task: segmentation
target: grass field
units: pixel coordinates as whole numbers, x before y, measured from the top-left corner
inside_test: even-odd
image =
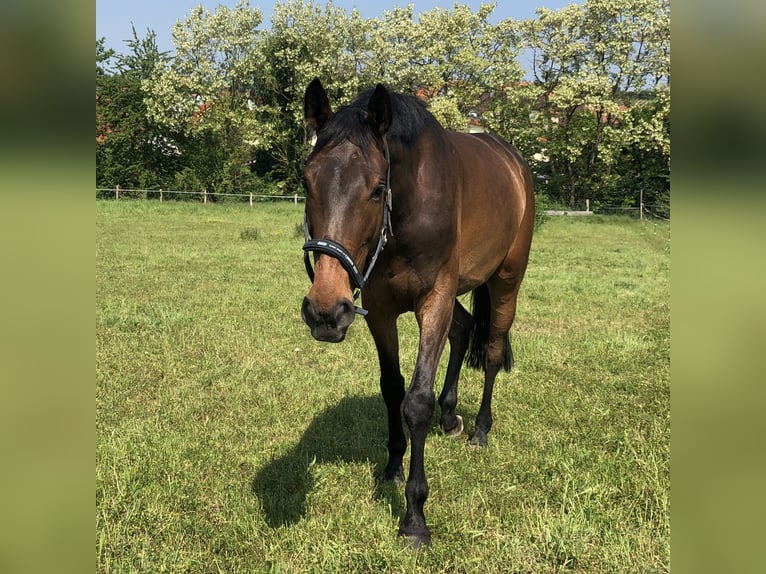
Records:
[[[517,367],[509,374],[501,373],[495,386],[494,421],[488,448],[477,450],[439,434],[437,411],[426,447],[426,470],[431,491],[425,508],[434,542],[425,552],[408,549],[395,533],[404,508],[403,487],[375,483],[386,462],[385,408],[379,394],[376,352],[362,320],[355,321],[344,344],[315,343],[300,320],[300,304],[309,284],[302,265],[301,205],[220,205],[135,202],[96,202],[96,547],[98,572],[289,572],[376,572],[641,573],[669,571],[669,444],[670,440],[669,227],[611,218],[551,218],[537,231],[512,337]],[[458,408],[470,437],[481,397],[481,373],[465,369]],[[413,373],[417,335],[413,316],[400,318],[403,374]]]

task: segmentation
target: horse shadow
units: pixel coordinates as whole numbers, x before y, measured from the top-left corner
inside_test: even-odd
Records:
[[[260,500],[267,524],[273,528],[294,524],[306,515],[306,499],[316,484],[311,467],[318,463],[373,463],[376,482],[375,497],[387,502],[396,517],[404,516],[405,506],[401,490],[391,483],[383,483],[378,480],[382,474],[387,461],[386,441],[387,437],[386,413],[382,399],[378,396],[351,396],[344,398],[337,404],[318,414],[308,426],[299,442],[287,453],[268,462],[257,473],[252,482],[252,493]]]

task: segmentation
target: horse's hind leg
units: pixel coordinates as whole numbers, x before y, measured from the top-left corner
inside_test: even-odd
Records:
[[[476,446],[487,446],[487,436],[492,426],[493,421],[491,407],[494,384],[497,374],[504,365],[506,356],[506,348],[509,355],[511,367],[513,363],[513,356],[509,338],[509,332],[515,317],[516,309],[516,304],[520,281],[516,281],[509,290],[509,284],[496,277],[488,282],[492,307],[490,323],[490,329],[486,352],[484,386],[481,404],[476,420],[475,432],[469,444]]]
[[[462,365],[469,343],[470,331],[474,321],[470,313],[462,305],[456,298],[449,335],[450,352],[443,390],[438,400],[441,411],[440,423],[443,430],[447,435],[455,437],[461,434],[463,430],[463,418],[455,414],[457,399],[458,380]]]

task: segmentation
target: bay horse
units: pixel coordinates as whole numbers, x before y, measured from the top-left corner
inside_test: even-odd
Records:
[[[321,82],[317,78],[307,87],[304,98],[305,121],[316,133],[316,142],[306,161],[303,177],[306,194],[304,255],[312,285],[302,304],[301,315],[316,340],[341,343],[356,314],[363,315],[376,346],[380,369],[380,387],[388,414],[388,461],[382,480],[403,480],[402,464],[407,444],[402,424],[402,411],[409,430],[411,448],[409,473],[405,488],[406,512],[400,522],[399,535],[408,537],[415,547],[431,543],[423,508],[429,492],[423,464],[426,436],[435,407],[434,378],[447,339],[451,344],[444,386],[438,400],[441,411],[440,427],[449,436],[463,433],[463,419],[455,413],[458,379],[462,363],[484,370],[484,388],[471,445],[485,446],[492,423],[491,401],[495,378],[502,366],[510,370],[513,360],[509,334],[516,313],[517,297],[528,261],[534,223],[533,181],[528,165],[511,145],[491,135],[458,133],[445,130],[417,98],[390,92],[382,85],[359,95],[352,103],[333,111]],[[413,310],[419,327],[419,343],[414,372],[408,390],[400,370],[397,316]],[[468,312],[456,297],[473,290],[472,314]],[[363,309],[354,305],[361,292]]]

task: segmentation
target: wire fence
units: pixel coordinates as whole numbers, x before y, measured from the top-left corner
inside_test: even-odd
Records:
[[[217,202],[231,198],[239,198],[238,202],[247,203],[251,206],[256,202],[279,201],[291,201],[297,205],[300,202],[304,201],[304,197],[296,193],[292,195],[269,195],[249,193],[210,193],[205,190],[199,191],[188,191],[153,189],[122,188],[118,186],[112,188],[96,188],[96,199],[140,199],[165,201],[170,200],[196,201],[204,203]]]
[[[242,203],[247,203],[252,207],[255,202],[269,202],[290,201],[297,205],[306,199],[298,193],[291,195],[271,195],[248,193],[211,193],[204,190],[200,191],[190,191],[151,189],[121,188],[117,186],[113,188],[96,187],[96,198],[117,200],[124,199],[139,199],[165,201],[196,201],[204,203],[226,201],[238,201]],[[545,215],[550,216],[626,215],[643,220],[652,220],[658,222],[670,222],[670,209],[668,204],[645,204],[641,202],[639,206],[609,205],[594,202],[593,207],[588,200],[585,210],[544,210]]]
[[[652,218],[659,220],[668,221],[669,223],[670,219],[669,216],[669,212],[667,213],[667,217],[662,216],[655,213],[646,206],[644,206],[644,210],[645,214],[647,214]],[[657,209],[653,206],[650,206],[654,209]]]
[[[654,205],[644,205],[640,206],[621,206],[599,205],[593,208],[592,214],[611,215],[627,215],[643,219],[652,219],[662,221],[670,221],[669,206],[660,204]]]

